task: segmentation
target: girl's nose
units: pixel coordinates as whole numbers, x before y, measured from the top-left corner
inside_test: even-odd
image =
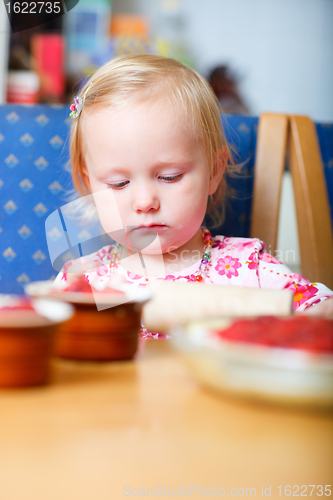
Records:
[[[135,191],[133,201],[133,207],[134,211],[138,212],[147,212],[151,210],[156,210],[159,208],[160,204],[159,198],[156,192],[151,185],[146,185],[138,187]]]

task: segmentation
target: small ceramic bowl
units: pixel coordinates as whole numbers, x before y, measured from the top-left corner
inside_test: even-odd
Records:
[[[141,312],[143,304],[152,296],[149,291],[128,285],[120,286],[119,293],[98,293],[98,296],[88,293],[54,290],[54,283],[50,281],[30,283],[25,289],[28,296],[49,298],[68,302],[75,307],[75,313],[72,319],[60,328],[55,340],[55,355],[66,359],[93,361],[111,361],[132,359],[137,351],[141,321]],[[95,304],[98,300],[98,308]]]
[[[272,318],[271,322],[276,323],[274,332],[268,328],[269,319],[262,318],[237,320],[221,319],[191,323],[185,327],[173,329],[171,339],[174,346],[179,351],[194,375],[200,382],[222,393],[243,398],[288,405],[324,408],[333,408],[333,353],[332,349],[333,333],[333,321],[303,317],[293,318]],[[266,331],[262,337],[264,343],[258,342],[263,324],[266,320]],[[327,333],[318,343],[317,338],[324,334],[324,328]],[[264,345],[266,341],[269,345]]]
[[[52,355],[54,338],[57,330],[62,323],[70,319],[74,312],[73,307],[68,304],[40,299],[31,301],[22,296],[8,295],[0,295],[0,387],[26,387],[46,384],[49,380],[50,370],[50,359]]]

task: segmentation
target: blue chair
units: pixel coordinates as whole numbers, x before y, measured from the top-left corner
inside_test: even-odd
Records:
[[[65,261],[90,253],[111,241],[98,225],[81,226],[74,221],[65,223],[59,208],[68,202],[68,192],[73,189],[70,172],[68,149],[68,135],[70,122],[67,106],[38,105],[34,106],[4,105],[0,107],[0,200],[0,293],[22,293],[24,285],[31,281],[53,279]],[[265,168],[265,148],[260,145],[265,142],[270,120],[275,115],[268,115],[263,123],[261,136],[263,140],[257,144],[258,117],[228,116],[224,124],[227,136],[237,152],[236,162],[242,164],[241,174],[237,179],[228,179],[234,194],[227,207],[225,225],[215,229],[215,234],[223,234],[231,236],[256,236],[270,240],[270,235],[263,231],[251,221],[252,194],[254,182],[254,168],[262,172],[256,181],[254,207],[261,218],[268,214],[262,207],[268,195],[270,204],[275,199],[274,223],[263,222],[277,235],[278,198],[270,195],[260,181],[264,174],[271,176],[270,168]],[[283,126],[278,156],[274,144],[269,148],[273,167],[277,157],[281,172],[277,177],[282,178],[284,152],[282,146],[285,124]],[[48,242],[60,257],[51,254],[53,269],[49,255]],[[79,244],[68,245],[69,230],[71,234],[71,240]],[[256,149],[259,145],[260,155],[256,157]]]
[[[257,137],[258,118],[249,116],[228,115],[222,119],[227,141],[227,142],[232,145],[235,152],[234,157],[235,163],[240,167],[240,174],[235,176],[230,175],[226,175],[230,196],[226,204],[225,211],[225,218],[223,224],[217,227],[213,227],[213,222],[211,218],[206,216],[205,223],[214,236],[220,234],[231,236],[250,236],[250,231],[251,213],[254,173],[255,157]]]
[[[321,153],[322,161],[326,183],[328,197],[330,208],[332,228],[333,228],[333,123],[317,123],[315,125]]]

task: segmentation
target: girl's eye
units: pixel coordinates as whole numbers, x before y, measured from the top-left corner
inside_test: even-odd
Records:
[[[124,188],[129,182],[130,181],[122,181],[122,182],[111,184],[107,184],[107,188],[110,189],[115,189],[115,190]]]
[[[171,182],[179,180],[182,178],[183,174],[177,174],[179,175],[169,176],[162,176],[159,178],[167,182]]]

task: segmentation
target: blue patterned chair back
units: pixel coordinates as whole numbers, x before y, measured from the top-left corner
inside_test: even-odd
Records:
[[[227,115],[222,121],[227,141],[232,147],[234,154],[234,160],[239,169],[239,175],[226,175],[227,184],[229,188],[229,196],[226,203],[224,223],[216,228],[211,226],[212,222],[210,218],[206,217],[206,222],[213,235],[239,236],[250,237],[250,231],[251,213],[254,172],[255,154],[257,138],[257,132],[258,118],[249,116]]]
[[[4,105],[0,107],[0,249],[0,293],[22,293],[24,285],[30,281],[54,279],[61,263],[57,262],[56,270],[52,268],[47,241],[54,243],[55,248],[61,248],[61,259],[63,263],[71,258],[90,253],[108,242],[108,236],[101,233],[101,228],[97,224],[84,227],[75,223],[65,229],[64,222],[58,215],[57,209],[68,203],[68,192],[73,189],[70,172],[68,150],[68,137],[70,121],[67,106],[57,106],[39,105],[34,106]],[[223,234],[231,236],[249,236],[249,230],[257,122],[258,118],[250,117],[227,116],[225,126],[226,136],[237,152],[236,162],[242,164],[242,177],[229,180],[233,196],[228,204],[225,225],[214,230],[213,234]],[[64,229],[75,233],[74,240],[82,244],[67,249]],[[48,224],[45,230],[45,222],[48,218]]]
[[[316,123],[316,129],[323,163],[327,189],[331,215],[332,227],[333,229],[333,123]]]

